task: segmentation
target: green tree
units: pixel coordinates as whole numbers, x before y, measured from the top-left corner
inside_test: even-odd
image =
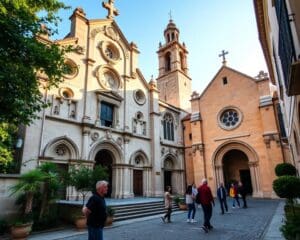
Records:
[[[279,163],[281,164],[277,164],[275,168],[275,173],[277,177],[278,175],[278,177],[287,175],[290,176],[296,176],[297,171],[294,165],[293,165],[289,163]]]
[[[17,129],[13,124],[1,123],[0,124],[0,173],[8,173],[11,166],[12,166],[13,160],[13,144],[15,140],[15,136]]]
[[[32,213],[32,206],[34,198],[34,194],[39,191],[40,191],[41,185],[44,179],[44,175],[39,169],[35,169],[21,175],[18,182],[14,185],[11,187],[12,195],[17,193],[21,194],[25,194],[25,207],[24,212],[22,215],[22,221],[26,221],[30,220]]]
[[[52,28],[45,30],[41,25],[56,27],[59,19],[56,15],[58,10],[66,7],[63,3],[58,0],[0,0],[0,98],[0,122],[5,122],[14,123],[17,125],[21,123],[28,124],[37,117],[37,113],[47,106],[41,97],[39,89],[41,86],[37,74],[38,72],[48,77],[42,87],[49,88],[56,85],[62,80],[62,74],[67,71],[64,62],[64,56],[65,52],[71,50],[68,48],[63,48],[55,44],[46,44],[41,42],[38,36],[47,32],[51,35],[55,32]]]
[[[56,195],[59,188],[60,181],[60,177],[58,171],[57,166],[55,163],[47,162],[39,166],[39,169],[43,175],[42,188],[42,197],[41,206],[39,214],[39,220],[40,220],[45,216],[43,215],[48,215],[49,211],[49,202],[57,197],[56,196]]]

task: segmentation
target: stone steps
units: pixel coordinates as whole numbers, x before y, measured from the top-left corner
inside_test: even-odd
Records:
[[[115,211],[114,217],[114,221],[121,221],[131,219],[140,218],[148,216],[159,215],[165,213],[164,205],[164,201],[156,201],[158,202],[138,203],[128,204],[124,205],[120,205],[112,206],[112,207]],[[173,211],[177,211],[179,210],[178,206],[174,203],[173,204]]]

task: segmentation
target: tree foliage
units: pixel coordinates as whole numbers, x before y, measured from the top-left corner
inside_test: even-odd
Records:
[[[273,181],[273,188],[276,194],[281,198],[285,198],[291,200],[295,198],[299,198],[300,196],[300,178],[299,178],[295,176],[282,176]]]
[[[275,173],[277,177],[278,175],[278,177],[287,175],[291,176],[295,176],[296,174],[296,170],[295,166],[289,163],[279,163],[281,164],[277,164],[275,168]]]
[[[40,26],[43,24],[55,27],[60,19],[55,15],[59,9],[66,8],[65,5],[57,0],[0,0],[0,98],[0,122],[6,122],[19,124],[21,123],[28,124],[37,117],[42,108],[47,106],[41,96],[39,88],[41,87],[49,88],[58,84],[62,78],[62,74],[66,71],[66,67],[64,63],[64,53],[69,49],[65,49],[55,44],[46,44],[41,42],[37,36],[44,34],[46,30]],[[47,76],[45,83],[41,86],[37,76],[37,71]],[[54,30],[46,29],[52,34]]]
[[[17,129],[13,124],[1,123],[0,124],[0,173],[5,173],[9,172],[9,169],[12,164],[13,160],[13,144],[15,140],[15,136]]]

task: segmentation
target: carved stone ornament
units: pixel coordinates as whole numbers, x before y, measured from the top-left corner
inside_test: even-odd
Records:
[[[119,35],[115,29],[113,27],[109,26],[105,26],[105,30],[103,31],[105,31],[105,35],[115,41],[118,41],[119,39]]]
[[[65,155],[67,150],[65,146],[63,145],[58,145],[55,150],[55,151],[58,156],[62,156]]]
[[[112,131],[109,129],[107,129],[106,132],[106,137],[108,140],[112,139]]]
[[[100,32],[104,32],[105,31],[105,27],[99,27],[97,28],[96,28],[92,30],[90,35],[92,36],[90,37],[94,39],[96,35]]]
[[[119,146],[122,146],[123,141],[121,137],[118,137],[116,141]]]
[[[163,156],[165,152],[165,148],[163,147],[162,146],[161,152],[161,156]]]
[[[99,133],[97,132],[95,132],[91,134],[91,138],[94,142],[95,141],[99,138]]]

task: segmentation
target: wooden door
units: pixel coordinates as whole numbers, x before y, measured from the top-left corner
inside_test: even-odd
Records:
[[[141,170],[134,170],[133,173],[133,191],[135,196],[143,196],[143,171]]]

